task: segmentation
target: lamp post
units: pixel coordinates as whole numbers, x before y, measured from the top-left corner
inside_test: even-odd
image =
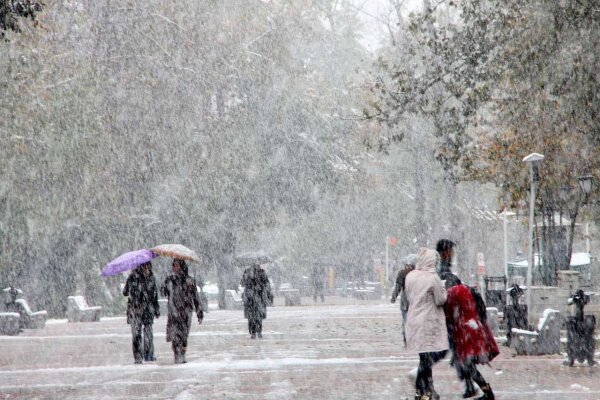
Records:
[[[587,204],[588,198],[592,190],[593,176],[589,175],[584,175],[577,178],[581,189],[584,195],[583,205]],[[586,247],[586,251],[589,255],[591,250],[590,241],[589,226],[589,222],[586,222],[585,227]]]
[[[524,158],[523,161],[529,164],[530,174],[530,190],[529,219],[528,242],[528,264],[526,281],[527,287],[527,293],[526,298],[528,309],[528,319],[531,320],[532,310],[531,298],[532,294],[532,271],[534,263],[533,244],[534,214],[535,197],[536,175],[535,171],[536,163],[544,159],[543,155],[536,153],[532,153]]]
[[[504,267],[504,275],[507,283],[509,279],[508,272],[508,216],[509,194],[506,187],[504,187],[503,202],[504,209],[502,213],[503,217],[503,245]],[[514,215],[512,212],[510,215]]]

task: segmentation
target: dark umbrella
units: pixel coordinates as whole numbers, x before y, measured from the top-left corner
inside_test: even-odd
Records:
[[[260,251],[255,251],[242,253],[236,256],[235,259],[240,265],[244,265],[261,264],[270,263],[274,260],[263,250],[258,250]]]
[[[142,249],[125,253],[110,262],[102,269],[101,276],[110,276],[134,269],[143,264],[150,261],[158,255],[149,250],[145,249]]]

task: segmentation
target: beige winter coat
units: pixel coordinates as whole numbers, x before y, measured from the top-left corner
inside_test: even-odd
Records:
[[[442,283],[436,272],[435,266],[438,254],[432,249],[421,248],[417,255],[417,264],[415,270],[409,273],[406,278],[405,288],[409,306],[406,327],[407,350],[420,353],[442,351],[449,349],[445,319],[443,306],[446,300],[447,295]]]

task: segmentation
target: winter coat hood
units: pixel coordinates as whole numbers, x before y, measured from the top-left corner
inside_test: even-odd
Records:
[[[438,253],[434,250],[422,247],[419,250],[417,254],[416,270],[432,273],[436,273],[436,265],[438,258]]]
[[[443,305],[446,300],[446,292],[436,272],[435,266],[437,259],[437,253],[432,249],[421,248],[418,253],[416,269],[406,276],[405,286],[406,296],[409,305],[406,326],[407,350],[421,353],[442,351],[448,349],[448,338]]]

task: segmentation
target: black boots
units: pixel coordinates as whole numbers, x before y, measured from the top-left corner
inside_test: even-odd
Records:
[[[174,356],[174,363],[176,364],[180,364],[187,363],[185,356],[186,348],[184,347],[181,348],[177,346],[173,346]]]
[[[433,400],[432,394],[428,392],[429,393],[422,394],[418,394],[418,392],[415,396],[415,400]]]
[[[430,398],[433,400],[440,400],[440,396],[436,391],[433,384],[433,380],[434,379],[430,378],[428,380],[428,387],[430,392]]]
[[[432,379],[428,379],[427,390],[424,394],[420,394],[418,390],[414,398],[417,400],[440,400],[440,396],[439,395],[435,390]]]
[[[474,396],[478,393],[471,379],[466,379],[465,382],[465,391],[462,396],[464,399],[469,398]]]
[[[484,384],[486,385],[480,386],[481,390],[485,393],[480,397],[476,399],[478,400],[495,400],[495,397],[493,392],[489,384]]]

